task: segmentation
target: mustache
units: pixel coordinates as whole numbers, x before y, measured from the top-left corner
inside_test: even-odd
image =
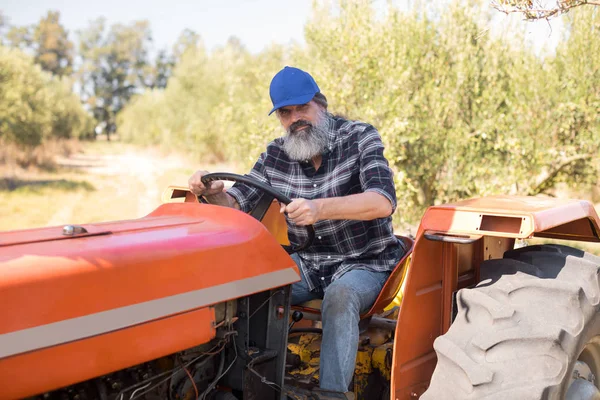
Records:
[[[310,122],[306,120],[298,120],[290,125],[289,130],[290,133],[294,133],[300,128],[306,126],[309,128],[313,128],[313,124]]]

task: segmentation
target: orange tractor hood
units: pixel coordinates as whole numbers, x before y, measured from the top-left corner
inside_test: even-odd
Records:
[[[42,367],[48,361],[60,357],[66,365],[74,351],[60,351],[71,346],[80,346],[75,353],[87,352],[84,364],[78,367],[83,371],[91,361],[90,371],[97,375],[145,361],[143,357],[169,354],[210,340],[214,335],[214,312],[211,305],[299,281],[299,274],[294,262],[262,224],[251,217],[237,210],[215,206],[190,203],[163,204],[146,217],[136,220],[84,225],[72,235],[63,235],[63,227],[5,232],[0,234],[0,308],[0,387],[17,387],[15,380],[25,375],[37,378],[35,383],[27,382],[29,389],[46,390],[52,386],[69,384]],[[153,325],[161,340],[151,339],[156,351],[121,349],[114,342],[123,331]],[[95,360],[92,348],[85,348],[85,344],[99,337],[115,337],[100,347],[110,346],[120,354],[107,357],[113,361],[105,362],[100,353]],[[198,314],[188,335],[182,325],[184,316]],[[170,326],[164,320],[180,318],[176,326]],[[68,379],[77,382],[85,377],[76,373]],[[141,341],[148,330],[138,330],[136,337]],[[166,332],[176,333],[170,340]],[[10,395],[26,394],[17,390]],[[73,360],[74,367],[83,360]]]

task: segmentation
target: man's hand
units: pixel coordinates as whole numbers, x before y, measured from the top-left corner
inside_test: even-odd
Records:
[[[320,220],[320,208],[317,201],[304,199],[293,199],[291,203],[286,206],[286,205],[281,204],[280,213],[286,212],[291,221],[295,224],[301,226],[311,225]]]
[[[223,190],[225,184],[221,181],[216,181],[210,182],[207,186],[202,183],[201,178],[209,173],[208,171],[198,170],[190,177],[188,181],[188,185],[190,189],[195,195],[200,196],[208,196],[220,194]]]

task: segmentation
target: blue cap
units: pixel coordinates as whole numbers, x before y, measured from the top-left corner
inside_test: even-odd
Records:
[[[317,84],[310,74],[297,68],[287,66],[277,73],[272,80],[270,86],[270,95],[273,105],[273,107],[269,114],[270,115],[279,108],[292,105],[300,105],[308,103],[320,90]]]

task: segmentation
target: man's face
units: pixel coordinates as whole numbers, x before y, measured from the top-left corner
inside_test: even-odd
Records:
[[[283,107],[277,110],[277,115],[284,129],[291,134],[294,134],[307,128],[311,125],[315,125],[319,122],[318,120],[320,115],[321,107],[312,100],[310,102],[302,105],[288,106]]]
[[[292,160],[301,161],[309,160],[321,154],[327,144],[327,134],[328,120],[325,110],[313,101],[303,105],[282,107],[276,111],[282,126],[286,132],[284,138],[283,149]]]

